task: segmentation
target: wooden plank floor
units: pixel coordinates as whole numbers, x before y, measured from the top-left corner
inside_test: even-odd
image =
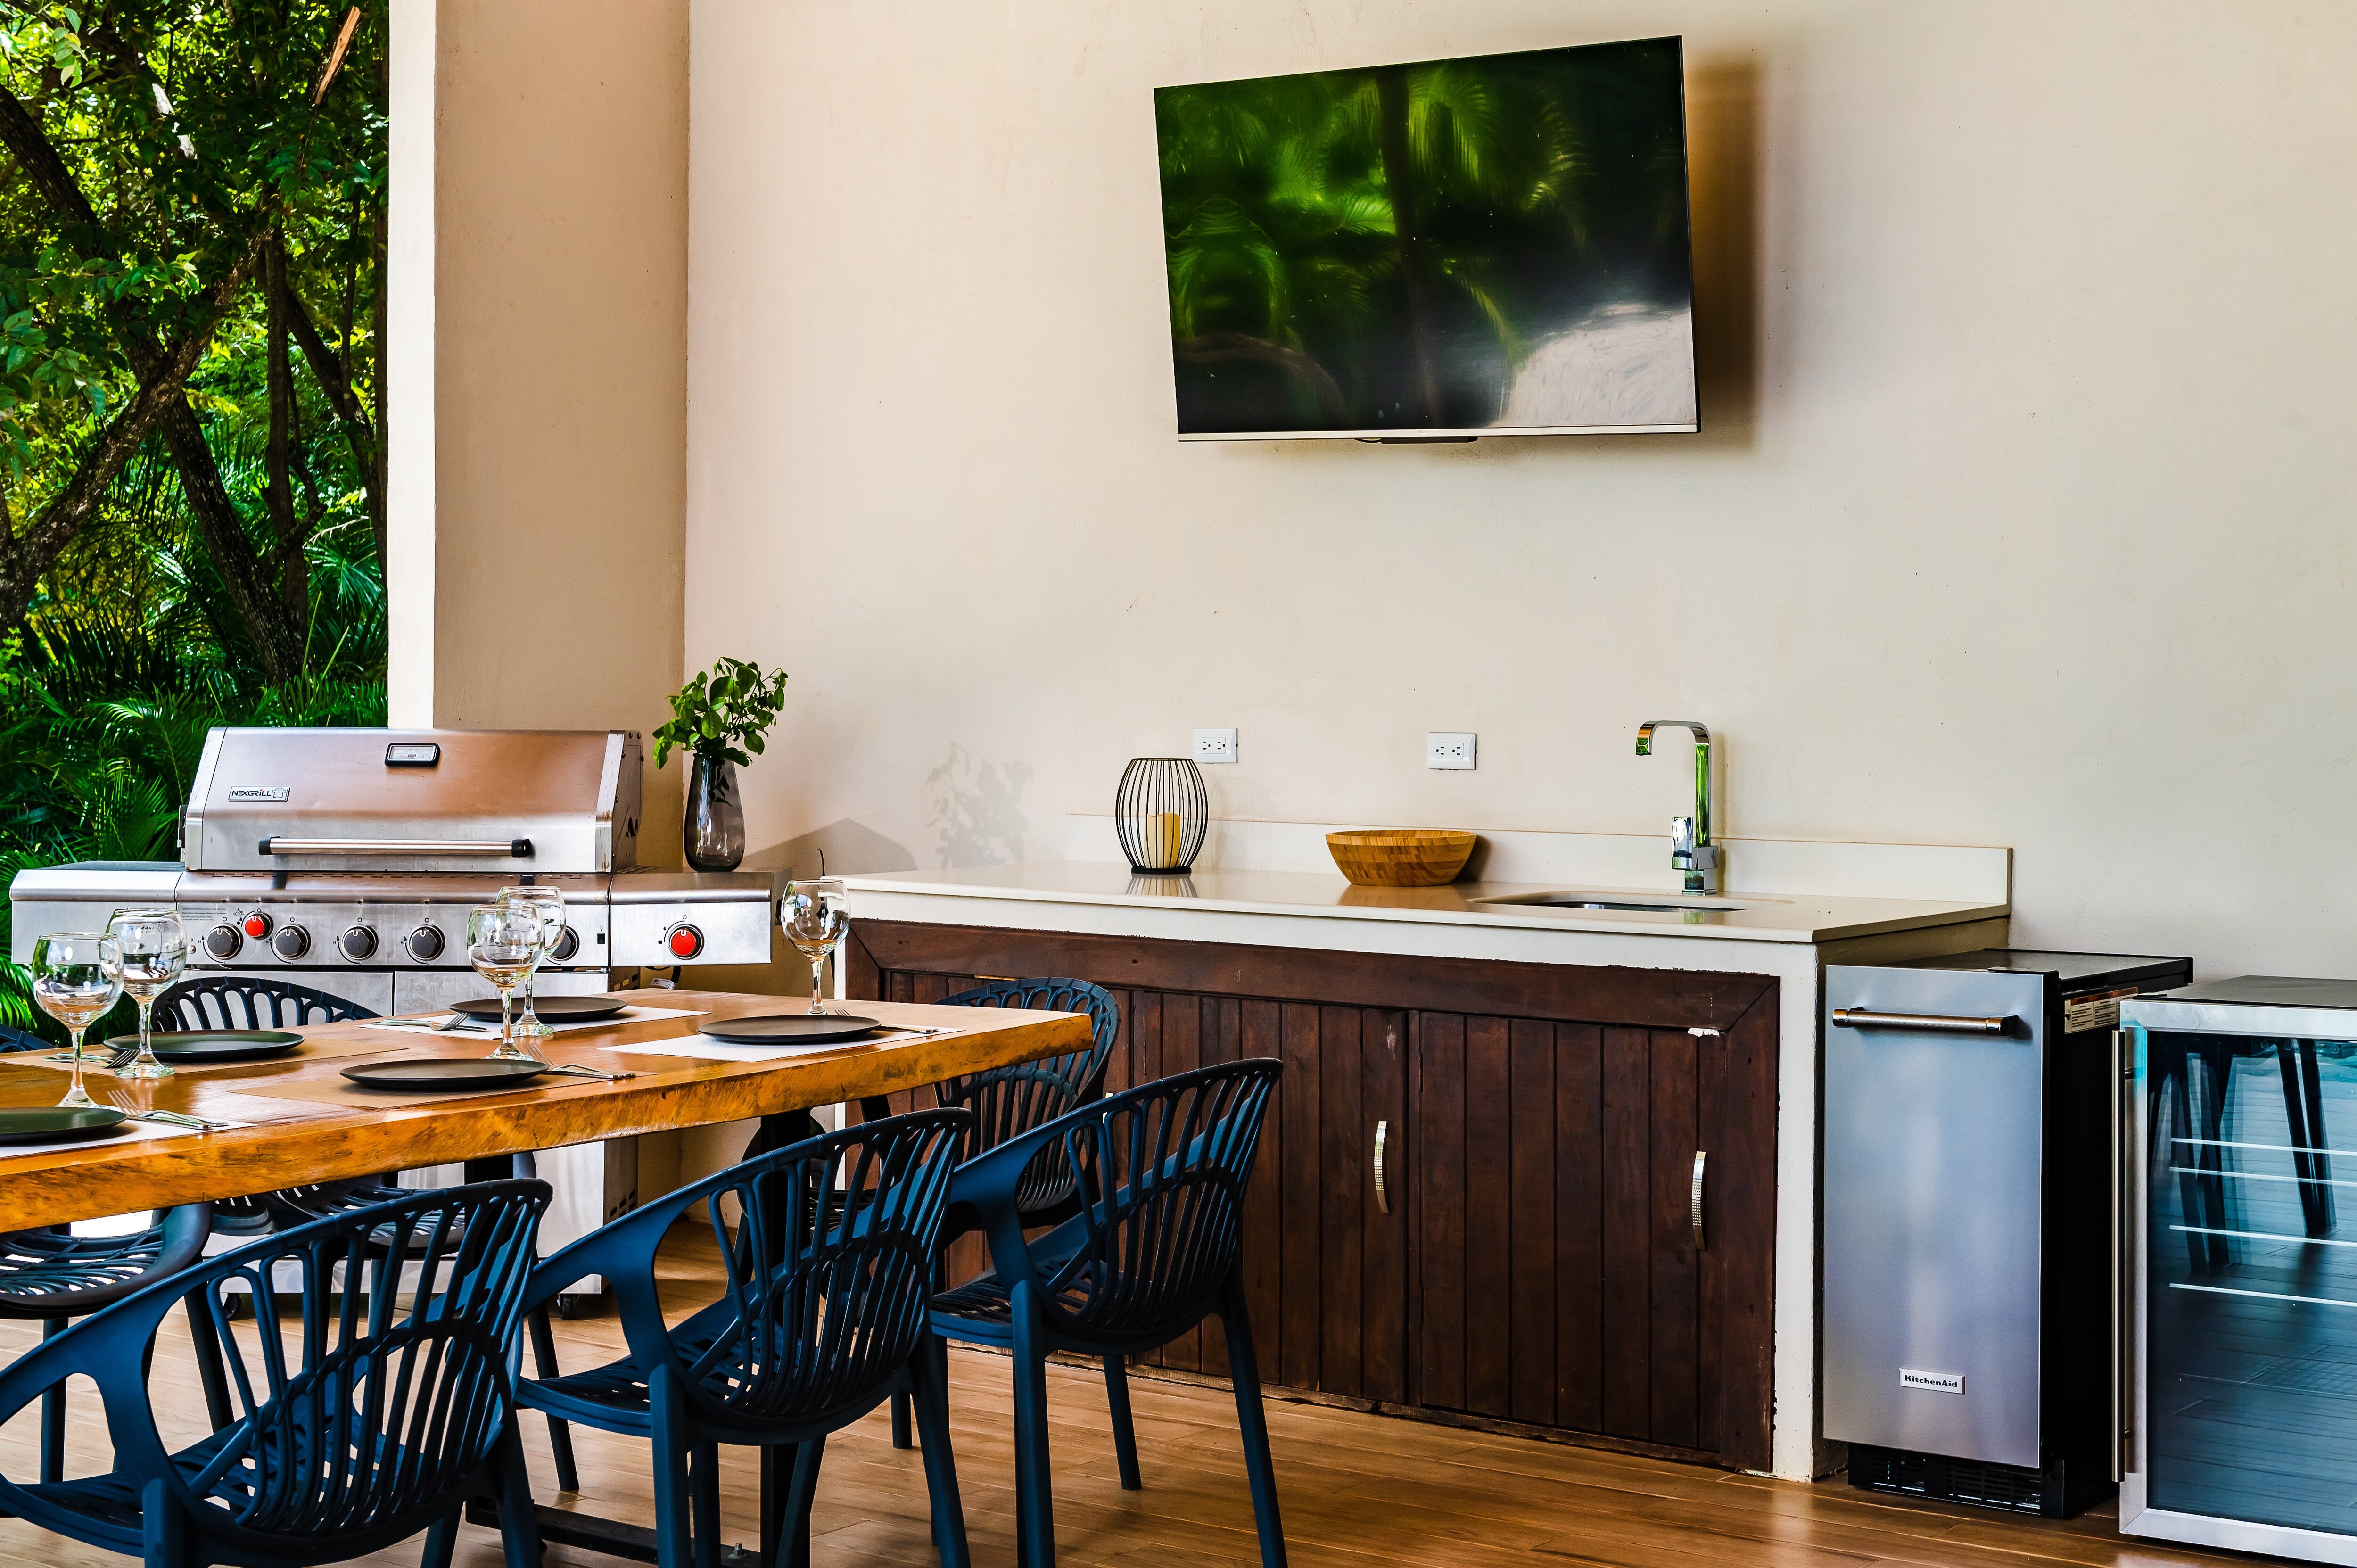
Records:
[[[1802,1485],[1302,1404],[1271,1402],[1270,1419],[1292,1563],[1303,1568],[1372,1568],[1379,1563],[1476,1568],[1581,1563],[1622,1568],[1836,1568],[1883,1563],[1904,1568],[2099,1568],[2252,1561],[2119,1539],[2109,1510],[2061,1524],[1958,1507],[1899,1503],[1833,1483]],[[1230,1399],[1214,1390],[1135,1379],[1132,1387],[1146,1489],[1124,1494],[1115,1476],[1100,1378],[1058,1367],[1049,1373],[1060,1561],[1075,1568],[1219,1568],[1258,1562]],[[882,1411],[831,1441],[813,1523],[816,1568],[871,1563],[913,1568],[931,1565],[920,1456],[892,1449]],[[1005,1359],[954,1350],[952,1419],[974,1560],[982,1568],[1013,1563],[1011,1398]],[[652,1514],[645,1444],[578,1432],[582,1495],[556,1498],[542,1422],[526,1415],[532,1469],[541,1500],[651,1524]],[[167,1441],[191,1441],[202,1429],[202,1404],[182,1337],[167,1333],[159,1344],[154,1381]],[[92,1568],[125,1562],[10,1520],[0,1520],[0,1568]],[[712,1297],[710,1251],[684,1234],[667,1257],[667,1305],[685,1312]],[[725,1451],[724,1520],[735,1540],[755,1542],[757,1486],[750,1451]],[[69,1473],[102,1469],[108,1454],[94,1390],[74,1385]],[[568,1367],[609,1359],[620,1347],[619,1325],[606,1318],[556,1325]],[[34,1473],[36,1418],[30,1412],[0,1428],[0,1468],[14,1478]],[[471,1528],[463,1532],[458,1568],[494,1568],[500,1559],[494,1533]],[[37,1325],[0,1322],[0,1354],[16,1355],[38,1338]],[[620,1560],[552,1547],[550,1568],[610,1568]],[[371,1564],[416,1564],[419,1541],[364,1560]]]

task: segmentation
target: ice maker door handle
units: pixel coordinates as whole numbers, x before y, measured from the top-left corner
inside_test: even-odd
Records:
[[[1977,1017],[1894,1013],[1856,1008],[1835,1008],[1830,1015],[1834,1026],[1862,1030],[1880,1029],[1984,1036],[2003,1036],[2015,1032],[2015,1020],[2007,1016]]]

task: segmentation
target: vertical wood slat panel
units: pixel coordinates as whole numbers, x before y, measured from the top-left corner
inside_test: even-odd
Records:
[[[1317,1388],[1325,1391],[1361,1397],[1363,1385],[1361,1331],[1364,1318],[1362,1208],[1371,1203],[1365,1193],[1364,1122],[1361,1103],[1361,1064],[1366,1015],[1355,1007],[1329,1006],[1318,1009],[1317,1042],[1320,1182],[1318,1188],[1320,1300]]]
[[[1603,1380],[1602,1432],[1640,1439],[1651,1437],[1650,1254],[1652,1236],[1649,1174],[1651,1151],[1647,1053],[1650,1043],[1646,1031],[1614,1027],[1603,1033],[1602,1089],[1601,1332]]]
[[[1510,1155],[1512,1193],[1510,1212],[1511,1390],[1508,1414],[1516,1421],[1549,1425],[1555,1420],[1555,1358],[1558,1318],[1555,1297],[1555,1030],[1546,1023],[1517,1020],[1508,1026]]]
[[[1472,1017],[1465,1022],[1464,1074],[1464,1325],[1465,1409],[1501,1419],[1510,1414],[1512,1401],[1512,1261],[1514,1198],[1511,1177],[1512,1090],[1507,1022],[1498,1017]]]
[[[1709,1036],[1695,1040],[1695,1084],[1696,1148],[1706,1152],[1704,1217],[1705,1242],[1695,1260],[1696,1339],[1695,1357],[1695,1398],[1699,1445],[1718,1450],[1724,1440],[1725,1384],[1722,1370],[1727,1276],[1716,1239],[1724,1232],[1717,1195],[1723,1188],[1725,1150],[1719,1135],[1725,1122],[1727,1047],[1723,1036]]]
[[[1691,1240],[1691,1176],[1693,1154],[1699,1147],[1695,1085],[1695,1039],[1683,1031],[1652,1031],[1649,1051],[1652,1197],[1649,1432],[1652,1441],[1689,1447],[1699,1446],[1696,1391],[1696,1255]]]
[[[1264,1381],[1280,1382],[1279,1334],[1283,1310],[1285,1209],[1283,1167],[1286,1138],[1282,1118],[1272,1105],[1265,1119],[1253,1181],[1247,1192],[1247,1234],[1262,1240],[1245,1252],[1244,1265],[1257,1369]],[[1282,1058],[1282,1017],[1279,1004],[1246,999],[1239,1004],[1240,1055],[1245,1058]]]
[[[1103,1089],[1107,1096],[1117,1094],[1132,1087],[1131,1067],[1133,1030],[1139,993],[1131,990],[1108,988],[1119,1014],[1114,1047],[1109,1056]]]
[[[1268,1135],[1265,1128],[1251,1187],[1247,1190],[1242,1230],[1248,1316],[1254,1323],[1275,1316],[1276,1307],[1273,1295],[1265,1301],[1256,1294],[1253,1269],[1256,1257],[1275,1255],[1281,1242],[1273,1214],[1264,1216],[1254,1207],[1252,1193],[1264,1188],[1270,1162]],[[1239,1002],[1234,998],[1205,997],[1200,1001],[1200,1065],[1209,1066],[1243,1058]],[[1207,1374],[1225,1376],[1231,1369],[1223,1334],[1216,1324],[1206,1324],[1201,1334],[1201,1369]],[[1265,1366],[1259,1369],[1265,1379],[1270,1374]]]
[[[1770,1466],[1772,1379],[1777,1083],[1781,987],[1772,985],[1724,1036],[1726,1090],[1711,1155],[1706,1205],[1715,1205],[1716,1221],[1706,1213],[1706,1230],[1715,1268],[1721,1271],[1720,1318],[1706,1328],[1719,1338],[1720,1395],[1713,1445],[1723,1463],[1762,1470]]]
[[[1288,1004],[1281,1006],[1281,1048],[1285,1069],[1278,1086],[1276,1108],[1285,1129],[1283,1161],[1283,1230],[1278,1381],[1297,1388],[1317,1389],[1321,1302],[1319,1216],[1321,1193],[1318,1038],[1318,1009],[1310,1004]]]
[[[1161,1058],[1159,1076],[1168,1077],[1192,1070],[1200,1065],[1200,998],[1189,993],[1163,993],[1159,995]],[[1199,1325],[1165,1346],[1157,1355],[1162,1365],[1193,1371],[1200,1369],[1202,1331]]]
[[[1555,1416],[1556,1423],[1579,1430],[1602,1431],[1604,1423],[1603,1297],[1602,1220],[1604,1198],[1602,1104],[1603,1030],[1592,1025],[1554,1025],[1555,1059],[1554,1113],[1555,1135]]]
[[[1411,1115],[1415,1127],[1418,1317],[1414,1376],[1415,1402],[1456,1411],[1465,1408],[1465,1238],[1464,1101],[1465,1021],[1461,1015],[1425,1012],[1413,1017],[1416,1104]]]
[[[1376,1122],[1388,1122],[1385,1187],[1391,1212],[1381,1211],[1369,1190],[1361,1188],[1355,1211],[1361,1228],[1361,1398],[1404,1404],[1409,1398],[1407,1369],[1408,1220],[1415,1191],[1406,1116],[1405,1075],[1408,1021],[1405,1013],[1369,1011],[1363,1013],[1361,1025],[1360,1088],[1361,1169],[1368,1173]]]

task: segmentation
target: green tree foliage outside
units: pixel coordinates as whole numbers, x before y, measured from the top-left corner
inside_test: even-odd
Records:
[[[1172,326],[1181,431],[1367,429],[1481,425],[1496,419],[1514,374],[1540,340],[1612,306],[1680,312],[1691,306],[1681,48],[1674,38],[1157,89],[1156,99]]]
[[[224,724],[382,724],[384,712],[382,286],[386,211],[385,0],[92,0],[77,5],[0,3],[0,884],[24,867],[79,859],[178,859],[177,822],[207,729]],[[23,972],[0,966],[0,1024],[35,1023]]]

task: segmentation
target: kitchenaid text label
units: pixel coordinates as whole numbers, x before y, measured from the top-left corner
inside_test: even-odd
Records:
[[[1913,1390],[1962,1395],[1964,1391],[1964,1374],[1900,1368],[1900,1378],[1902,1387]]]

